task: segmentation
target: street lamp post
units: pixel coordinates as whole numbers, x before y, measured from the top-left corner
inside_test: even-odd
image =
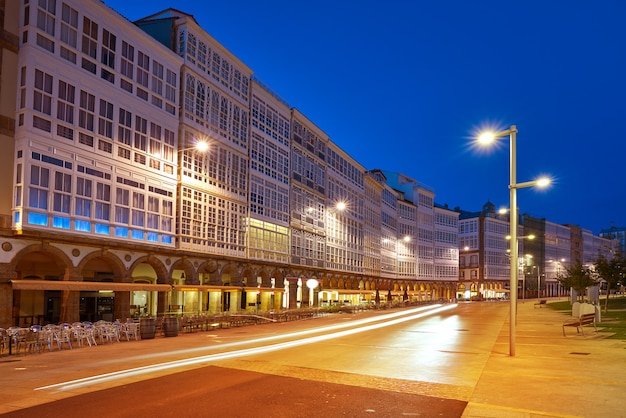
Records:
[[[516,322],[517,300],[518,270],[518,226],[517,189],[536,186],[544,187],[551,183],[549,179],[543,178],[533,181],[517,183],[516,174],[516,139],[517,129],[515,125],[511,125],[508,130],[495,133],[491,132],[485,132],[479,136],[478,141],[483,144],[488,144],[492,142],[497,138],[503,137],[508,135],[510,140],[510,180],[509,184],[510,198],[510,247],[511,251],[510,264],[510,332],[509,338],[510,356],[515,356],[515,344]]]
[[[541,280],[540,267],[541,266],[537,265],[537,273],[538,285],[537,296],[538,302],[539,302],[541,295],[540,296],[541,284]]]

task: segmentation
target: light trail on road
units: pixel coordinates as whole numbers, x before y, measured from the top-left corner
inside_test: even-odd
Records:
[[[107,373],[36,388],[33,390],[48,390],[55,389],[59,391],[69,390],[156,372],[228,359],[269,352],[320,342],[386,327],[432,315],[445,311],[456,308],[456,304],[450,305],[433,305],[412,310],[383,315],[384,319],[379,319],[382,317],[369,318],[346,323],[278,336],[266,337],[239,343],[232,343],[228,345],[245,344],[251,344],[259,341],[263,342],[278,338],[295,337],[316,332],[321,332],[355,326],[356,328],[279,343],[269,345],[195,357],[187,359],[172,361]],[[227,345],[222,345],[218,348],[223,348]],[[370,325],[360,326],[366,324]]]
[[[126,359],[145,359],[153,357],[161,357],[165,354],[173,355],[174,354],[185,354],[202,351],[222,349],[245,345],[268,342],[276,340],[293,338],[313,334],[317,334],[345,328],[368,324],[375,322],[380,322],[399,317],[430,310],[442,306],[441,304],[435,304],[424,306],[375,316],[370,318],[366,318],[354,320],[344,323],[314,328],[306,330],[264,337],[257,338],[253,340],[248,340],[226,343],[222,343],[211,346],[205,346],[180,350],[170,351],[166,353],[158,353],[136,356]]]

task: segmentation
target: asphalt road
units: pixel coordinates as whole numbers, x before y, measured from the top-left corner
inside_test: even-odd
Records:
[[[2,416],[13,417],[77,417],[105,415],[109,417],[134,417],[151,415],[161,417],[359,417],[363,416],[396,417],[414,416],[429,417],[460,417],[487,360],[502,321],[488,321],[489,317],[500,317],[507,312],[499,304],[452,305],[415,310],[383,311],[354,315],[337,315],[305,321],[221,330],[143,341],[136,341],[17,357],[20,365],[0,364],[0,394],[0,399],[17,395],[16,403],[25,407]],[[18,393],[8,389],[13,384]]]

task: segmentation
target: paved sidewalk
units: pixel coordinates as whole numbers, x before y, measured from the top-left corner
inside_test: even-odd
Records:
[[[566,337],[562,332],[562,324],[567,316],[550,308],[534,307],[535,300],[518,302],[518,316],[516,338],[516,357],[509,357],[509,323],[507,318],[463,415],[467,417],[626,417],[624,398],[626,390],[626,341],[607,339],[607,334],[601,332],[601,324],[597,324],[600,332],[595,333],[592,326],[586,326],[584,336],[577,333],[575,328],[566,328]]]

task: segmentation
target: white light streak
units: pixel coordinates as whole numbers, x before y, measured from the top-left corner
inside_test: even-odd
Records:
[[[390,326],[435,314],[455,308],[456,304],[442,306],[438,305],[406,311],[402,311],[373,318],[364,319],[348,323],[288,334],[290,337],[342,328],[374,322],[378,322],[373,324],[322,335],[315,336],[259,347],[248,348],[224,353],[219,353],[145,366],[98,375],[40,387],[34,390],[55,389],[59,391],[64,391],[142,375],[155,372],[223,360],[275,351],[347,336]],[[252,342],[268,341],[277,338],[285,338],[285,335],[260,338]],[[219,348],[223,348],[227,345],[220,345]],[[388,322],[380,322],[387,318]],[[229,346],[243,343],[233,343]],[[252,343],[247,340],[247,344]]]
[[[361,319],[339,324],[313,328],[306,330],[284,334],[281,334],[258,338],[253,340],[248,340],[221,344],[210,346],[205,346],[181,350],[177,350],[168,352],[162,352],[139,356],[130,357],[124,358],[127,360],[135,358],[138,359],[144,359],[154,357],[163,357],[163,355],[170,355],[191,353],[195,352],[221,349],[234,347],[242,345],[248,345],[258,343],[262,343],[276,340],[293,338],[313,334],[322,333],[334,330],[362,325],[374,322],[381,322],[389,319],[433,309],[443,305],[438,304],[424,306],[411,309],[394,312],[382,315],[377,315],[374,317]]]

